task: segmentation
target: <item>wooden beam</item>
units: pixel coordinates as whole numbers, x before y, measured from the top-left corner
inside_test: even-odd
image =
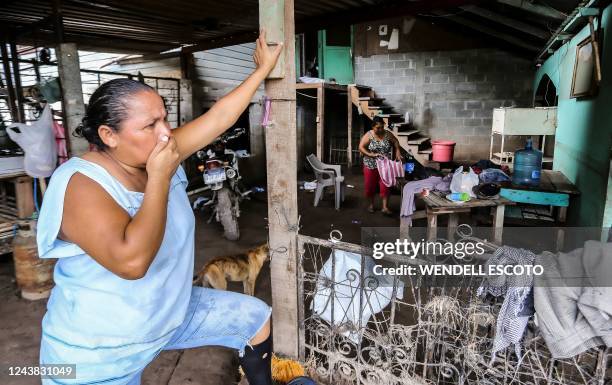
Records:
[[[317,156],[320,160],[324,162],[323,156],[324,134],[325,124],[324,126],[325,104],[325,90],[321,83],[317,89],[317,104],[316,127],[316,150]]]
[[[278,28],[281,22],[284,26],[284,79],[266,79],[265,86],[266,95],[272,100],[268,127],[264,127],[266,147],[268,206],[269,245],[271,252],[271,281],[272,287],[274,351],[280,355],[297,358],[299,353],[297,258],[298,207],[297,202],[297,141],[296,118],[294,19],[294,0],[284,0],[283,20],[266,19],[267,25],[260,25],[268,31]],[[260,14],[278,0],[259,0]]]
[[[493,236],[495,244],[502,245],[503,237],[503,231],[505,212],[505,205],[501,204],[493,208],[492,207],[493,225]]]
[[[261,8],[259,13],[260,25],[273,25],[275,26],[268,31],[266,31],[266,43],[269,45],[277,45],[284,40],[284,0],[278,0],[274,1],[268,1],[267,6]],[[278,60],[277,64],[268,76],[268,79],[282,79],[284,76],[284,55],[281,55]]]
[[[18,118],[17,118],[19,122],[23,123],[25,122],[24,99],[21,78],[19,62],[19,55],[15,41],[16,40],[11,40],[10,44],[11,58],[13,69],[12,74],[14,79],[14,83],[15,101],[17,106]]]
[[[10,65],[8,51],[6,46],[6,42],[2,41],[0,47],[2,58],[3,69],[5,77],[7,92],[9,108],[11,113],[11,118],[13,122],[19,122],[19,113],[17,108],[16,99],[15,89],[13,85],[12,76],[12,71]]]
[[[17,214],[18,218],[23,219],[30,217],[33,213],[35,207],[33,199],[33,195],[32,178],[28,176],[22,176],[14,179],[13,181],[15,188],[16,203],[17,209]]]
[[[18,38],[18,37],[37,33],[41,29],[49,26],[54,24],[56,20],[56,15],[49,15],[37,21],[27,25],[17,28],[14,33],[14,36]]]
[[[549,32],[529,24],[480,7],[472,5],[461,7],[461,9],[489,20],[523,32],[544,40],[548,39],[551,35]]]
[[[70,33],[66,32],[63,36],[63,41],[76,43],[81,50],[102,50],[109,53],[158,53],[174,47],[166,43],[146,41],[102,35],[90,33]],[[17,44],[24,45],[56,45],[58,40],[56,35],[52,31],[38,30],[35,38],[30,35],[23,35],[17,39]],[[177,56],[181,53],[177,52],[174,56]]]
[[[457,7],[470,4],[474,4],[482,2],[482,0],[429,0],[426,2],[415,2],[405,3],[395,6],[385,6],[381,4],[356,8],[352,10],[346,10],[305,18],[298,21],[295,25],[295,31],[299,33],[316,30],[323,29],[330,26],[337,25],[339,20],[346,24],[352,24],[409,14],[414,15],[424,12],[428,12],[432,10]],[[186,46],[182,48],[182,52],[195,52],[254,41],[257,37],[257,31],[246,31],[239,33],[235,33],[228,35],[202,40],[191,46]],[[179,53],[170,53],[176,57]]]
[[[205,40],[198,43],[190,46],[185,46],[180,50],[184,53],[190,53],[239,44],[247,43],[248,42],[253,42],[257,39],[258,35],[258,31],[249,31],[241,33],[228,35]]]
[[[347,96],[347,139],[348,137],[347,144],[347,164],[348,172],[350,173],[352,169],[352,138],[353,104],[353,100],[352,91],[355,86],[348,85]]]
[[[567,15],[551,7],[532,3],[528,1],[522,0],[497,0],[497,2],[521,9],[525,11],[549,18],[560,20],[564,20],[567,16]]]
[[[533,45],[526,43],[521,39],[504,33],[499,32],[491,28],[468,19],[460,16],[454,15],[445,18],[449,20],[465,26],[469,28],[485,34],[507,42],[517,47],[519,47],[529,51],[537,52],[539,48]],[[436,12],[434,13],[442,15],[442,12]]]
[[[77,45],[73,43],[63,43],[56,46],[56,51],[58,63],[58,73],[60,78],[62,97],[62,103],[67,141],[69,146],[70,156],[80,155],[88,151],[89,145],[87,141],[83,138],[74,136],[73,132],[82,121],[82,119],[85,114],[85,110],[82,87],[79,58]]]
[[[598,0],[590,0],[581,7],[576,7],[565,19],[559,26],[555,32],[547,42],[544,48],[540,52],[536,58],[536,62],[542,63],[547,57],[556,51],[556,49],[569,39],[581,28],[589,22],[582,15],[583,13],[587,14],[591,12],[585,10],[593,7],[598,4]]]

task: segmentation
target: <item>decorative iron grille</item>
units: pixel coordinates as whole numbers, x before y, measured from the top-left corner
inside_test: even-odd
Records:
[[[494,359],[491,353],[497,316],[501,303],[484,302],[476,296],[475,290],[464,287],[420,287],[417,281],[405,281],[403,289],[399,281],[381,283],[375,276],[365,276],[368,253],[359,245],[298,235],[299,341],[301,359],[305,362],[310,375],[322,384],[344,385],[499,384],[565,384],[602,385],[612,383],[609,365],[610,349],[592,349],[571,359],[553,359],[532,320],[523,341],[521,357],[516,356],[513,348],[498,352]],[[338,277],[335,270],[337,253],[348,252],[358,254],[361,259],[360,267]],[[361,322],[364,311],[373,314],[367,322]],[[315,298],[319,298],[318,311],[313,311]],[[388,303],[382,311],[377,311],[383,300]],[[390,286],[383,292],[377,290],[382,284]],[[324,319],[321,309],[327,310],[328,318]],[[410,263],[399,259],[393,263]]]

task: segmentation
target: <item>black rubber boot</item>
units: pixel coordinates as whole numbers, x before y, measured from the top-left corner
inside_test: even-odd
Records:
[[[271,334],[266,340],[261,343],[251,347],[247,345],[243,356],[239,358],[240,364],[250,385],[273,385],[271,373],[272,347],[272,338]]]

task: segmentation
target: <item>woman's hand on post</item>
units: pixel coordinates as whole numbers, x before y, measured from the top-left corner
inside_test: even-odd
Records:
[[[180,154],[177,147],[175,139],[171,136],[163,135],[158,140],[158,142],[147,160],[146,169],[149,177],[158,177],[169,180],[176,171],[180,162]]]
[[[266,35],[265,30],[261,29],[259,37],[256,42],[256,49],[253,55],[253,59],[256,65],[257,69],[263,70],[267,75],[272,71],[275,66],[277,62],[283,47],[283,42],[279,42],[279,44],[272,48],[267,45],[266,39]]]

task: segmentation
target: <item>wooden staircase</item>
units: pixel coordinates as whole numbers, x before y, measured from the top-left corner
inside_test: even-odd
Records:
[[[385,121],[385,127],[394,133],[403,149],[408,152],[425,167],[439,168],[439,164],[431,160],[432,149],[431,148],[430,138],[421,134],[411,123],[405,122],[403,114],[393,113],[393,107],[385,104],[385,99],[376,96],[375,92],[370,87],[356,84],[348,86],[352,102],[357,108],[360,114],[364,115],[372,121],[375,116],[379,116]]]

